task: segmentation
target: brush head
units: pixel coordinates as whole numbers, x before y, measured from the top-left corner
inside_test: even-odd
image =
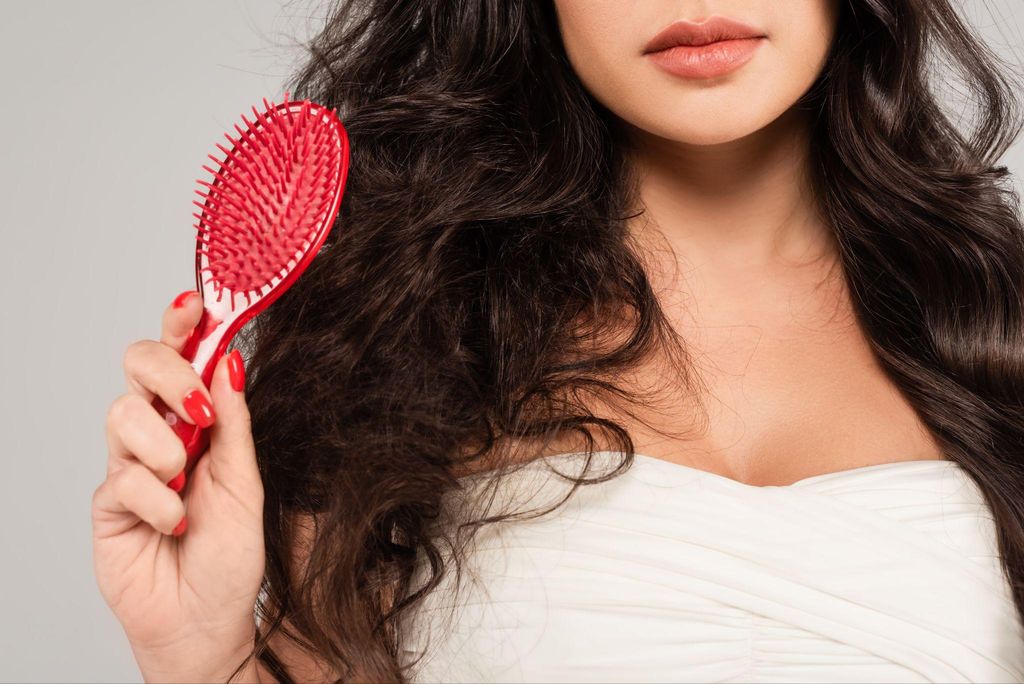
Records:
[[[315,256],[334,223],[343,194],[349,160],[348,138],[336,112],[309,101],[289,102],[287,92],[280,106],[263,101],[263,113],[253,107],[254,121],[242,116],[244,128],[236,124],[237,139],[226,133],[230,147],[216,144],[224,159],[208,155],[215,165],[202,167],[214,176],[211,181],[200,180],[202,202],[193,201],[202,211],[197,213],[196,280],[203,297],[203,313],[180,351],[210,388],[216,366],[230,341],[246,321],[264,309],[292,285]],[[208,431],[181,419],[157,396],[152,404],[181,439],[187,452],[186,471],[190,471],[208,444]]]
[[[314,256],[333,224],[339,208],[348,162],[347,135],[335,112],[309,101],[289,102],[287,91],[282,104],[276,105],[264,99],[262,113],[253,106],[254,121],[242,116],[243,126],[233,125],[238,138],[225,134],[230,146],[216,145],[224,158],[208,155],[214,165],[202,167],[214,176],[210,181],[199,179],[201,201],[193,202],[202,210],[197,215],[197,276],[207,306],[225,299],[231,312],[261,303],[265,306],[291,284]]]

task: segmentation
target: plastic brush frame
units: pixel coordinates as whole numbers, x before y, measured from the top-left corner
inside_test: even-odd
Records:
[[[198,180],[204,190],[195,190],[203,200],[193,202],[202,212],[192,215],[198,219],[195,266],[197,290],[201,293],[204,309],[198,323],[187,339],[180,354],[193,366],[206,387],[210,387],[216,364],[241,326],[269,306],[293,284],[317,254],[337,218],[349,167],[348,136],[335,110],[329,110],[309,100],[288,102],[288,92],[279,106],[264,100],[265,112],[253,108],[254,122],[242,116],[246,129],[236,124],[237,140],[224,133],[232,147],[216,146],[225,156],[220,160],[209,154],[216,167],[202,166],[213,175],[212,181]],[[187,457],[185,472],[189,472],[209,444],[208,430],[181,419],[159,396],[152,403],[185,445]],[[282,252],[284,244],[299,237],[302,243],[294,252]],[[285,264],[279,268],[265,259],[267,251]]]

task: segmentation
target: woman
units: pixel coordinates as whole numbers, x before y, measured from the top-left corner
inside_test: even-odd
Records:
[[[734,0],[622,4],[616,0],[393,2],[366,0],[334,7],[294,85],[296,95],[338,107],[352,143],[352,171],[337,228],[307,274],[248,330],[249,385],[237,352],[221,362],[208,392],[177,352],[202,310],[198,297],[184,297],[164,313],[162,339],[134,342],[124,356],[130,391],[109,412],[110,470],[93,499],[95,558],[100,587],[125,629],[146,680],[322,681],[327,680],[1023,681],[1024,675],[1024,411],[1024,233],[1005,167],[994,165],[1019,130],[1011,84],[945,0]],[[155,393],[190,421],[212,420],[211,447],[178,497],[183,453],[148,402]],[[938,54],[962,77],[978,118],[970,129],[939,107],[930,59]]]

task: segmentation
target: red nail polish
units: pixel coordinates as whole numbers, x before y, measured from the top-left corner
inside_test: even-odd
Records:
[[[182,308],[189,297],[199,293],[195,290],[188,290],[181,293],[174,299],[172,304],[173,308]]]
[[[175,527],[172,531],[172,536],[179,536],[184,533],[187,527],[187,517],[183,516],[181,520]]]
[[[183,469],[179,474],[174,477],[167,483],[170,488],[175,492],[179,492],[183,489],[186,479],[185,470]]]
[[[235,348],[228,356],[228,367],[230,383],[233,389],[239,392],[244,389],[245,381],[244,367],[242,358],[239,351]]]
[[[198,427],[206,428],[213,424],[215,417],[214,411],[212,406],[203,393],[200,390],[196,389],[189,392],[183,399],[183,404],[186,411]]]

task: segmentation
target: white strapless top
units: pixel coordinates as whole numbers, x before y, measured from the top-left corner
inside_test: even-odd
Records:
[[[1024,635],[998,558],[993,518],[975,482],[953,461],[906,461],[868,466],[810,477],[786,486],[751,486],[720,475],[638,454],[630,470],[600,484],[581,486],[557,509],[536,519],[485,525],[472,547],[456,601],[453,571],[401,625],[404,663],[426,648],[426,655],[410,673],[414,682],[1024,682]],[[561,501],[570,487],[539,460],[505,477],[498,494],[516,510],[532,510]],[[564,474],[579,474],[582,462],[577,453],[547,459]],[[612,452],[596,452],[612,456],[595,461],[587,478],[607,471],[622,457]]]

